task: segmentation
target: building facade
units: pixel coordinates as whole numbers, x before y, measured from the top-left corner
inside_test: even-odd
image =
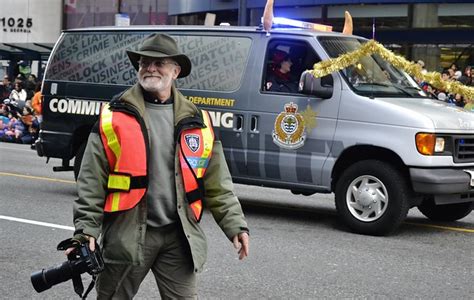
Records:
[[[9,75],[11,78],[21,72],[20,68],[36,75],[41,75],[41,71],[44,67],[54,44],[60,35],[62,26],[62,0],[2,0],[0,12],[0,76]]]

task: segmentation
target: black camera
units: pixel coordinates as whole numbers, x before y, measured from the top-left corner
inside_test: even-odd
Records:
[[[91,251],[88,244],[86,243],[79,244],[71,239],[63,240],[57,247],[57,250],[62,251],[72,247],[76,248],[68,255],[68,260],[57,266],[35,272],[31,276],[31,281],[35,290],[39,293],[44,291],[59,283],[72,279],[75,291],[80,295],[83,293],[83,287],[80,275],[86,272],[93,276],[93,285],[96,275],[103,271],[104,267],[104,263],[100,251],[98,244],[96,243],[95,251]]]

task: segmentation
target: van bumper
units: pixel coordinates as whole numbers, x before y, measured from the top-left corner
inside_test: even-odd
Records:
[[[72,152],[72,134],[66,133],[55,132],[45,131],[41,130],[39,136],[38,142],[35,143],[36,149],[38,156],[44,156],[54,158],[64,159],[69,160],[73,157]]]
[[[474,188],[470,186],[471,176],[462,169],[434,169],[410,168],[409,170],[413,189],[416,193],[434,195],[436,204],[447,204],[474,201]]]
[[[461,169],[432,169],[410,168],[410,174],[413,188],[415,192],[426,194],[443,194],[466,193],[474,190],[470,186],[470,175]]]

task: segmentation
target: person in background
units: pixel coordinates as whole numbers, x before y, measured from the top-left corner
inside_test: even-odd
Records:
[[[0,101],[2,101],[5,99],[9,98],[10,95],[12,90],[13,90],[13,86],[8,75],[6,75],[3,77],[2,84],[0,87]]]
[[[470,111],[474,112],[474,100],[471,98],[466,98],[465,101],[466,104],[464,105],[464,109]]]
[[[8,114],[4,108],[5,108],[4,104],[0,104],[0,141],[2,141],[6,131],[8,130],[8,125],[9,127],[10,120],[7,116]]]
[[[456,73],[455,75],[456,71],[454,69],[450,68],[448,69],[447,70],[447,71],[449,75],[449,80],[454,81],[452,80],[456,80]]]
[[[454,71],[452,72],[456,72],[458,69],[458,67],[456,63],[452,63],[449,68],[450,69]]]
[[[31,69],[30,64],[28,61],[20,60],[18,63],[18,68],[19,74],[21,74],[23,78],[22,80],[24,81],[31,73]]]
[[[14,84],[14,88],[11,93],[9,97],[9,98],[11,101],[15,101],[20,109],[22,109],[25,105],[25,103],[27,99],[27,94],[23,87],[23,85],[21,82],[17,82]]]
[[[4,130],[4,133],[2,137],[2,141],[9,142],[21,143],[21,137],[23,136],[25,129],[25,127],[20,118],[21,118],[21,114],[17,112],[16,112],[14,116],[11,111],[7,115],[8,119],[10,120],[7,126]]]
[[[437,98],[439,99],[437,95],[437,91],[434,87],[427,83],[421,88],[432,98]]]
[[[0,141],[9,142],[13,141],[14,137],[13,124],[16,120],[11,112],[7,112],[5,110],[2,116],[2,123],[0,135]]]
[[[453,98],[453,101],[456,106],[460,107],[464,107],[465,105],[464,98],[461,94],[457,93],[456,93]]]
[[[20,73],[15,77],[14,83],[19,83],[17,82],[23,83],[25,80],[26,79],[24,75]]]
[[[36,84],[35,91],[34,95],[31,101],[31,106],[33,110],[35,118],[34,119],[32,124],[30,128],[30,132],[32,137],[31,145],[31,149],[36,149],[35,141],[37,140],[39,136],[39,132],[40,124],[42,121],[42,107],[43,97],[41,93],[41,82],[37,82]]]
[[[37,79],[35,75],[33,74],[29,74],[27,79],[24,83],[24,87],[27,93],[27,99],[32,99],[34,95],[37,82]]]
[[[454,79],[458,81],[459,81],[459,80],[462,76],[462,72],[460,70],[456,70],[458,71],[455,71],[454,75]]]
[[[175,88],[175,79],[187,76],[191,70],[191,60],[179,52],[176,42],[170,35],[154,34],[146,37],[138,51],[127,51],[130,61],[137,71],[138,83],[116,97],[102,109],[99,119],[89,136],[77,182],[78,198],[74,203],[73,211],[75,230],[73,241],[80,243],[88,243],[91,250],[95,251],[96,239],[101,236],[105,269],[98,277],[97,292],[99,299],[132,299],[149,271],[153,272],[162,299],[197,299],[196,273],[202,271],[207,255],[207,242],[200,223],[205,203],[224,233],[238,251],[239,259],[244,259],[249,254],[249,238],[247,224],[239,202],[234,192],[232,181],[225,159],[221,142],[215,139],[209,114],[199,109]],[[115,156],[116,151],[120,151],[120,157]],[[75,249],[69,248],[66,255]],[[123,181],[125,176],[131,181]]]
[[[41,93],[41,82],[37,82],[35,87],[34,94],[31,105],[34,110],[35,116],[36,116],[39,123],[41,123],[42,119],[42,105],[43,97]]]
[[[421,68],[421,72],[422,74],[426,74],[427,73],[427,69],[425,68],[425,64],[423,60],[418,60],[417,63]]]
[[[36,123],[36,118],[33,113],[33,109],[27,106],[25,106],[20,117],[21,122],[23,123],[23,127],[24,127],[22,135],[19,142],[23,143],[24,144],[29,144],[31,145],[33,141],[33,137],[34,137],[36,133],[36,129],[37,129],[35,125],[37,122]]]
[[[292,78],[291,69],[293,65],[291,59],[287,53],[281,50],[277,50],[272,57],[273,66],[270,73],[267,77],[265,85],[265,89],[268,91],[271,91],[287,93],[298,93],[298,83]]]
[[[458,80],[460,82],[464,84],[465,85],[471,86],[473,83],[471,75],[471,66],[466,66],[462,75]]]
[[[449,70],[443,70],[441,74],[442,80],[447,81],[451,81],[450,74],[448,71]]]
[[[447,96],[446,93],[442,92],[439,92],[437,95],[437,99],[441,101],[445,101],[447,100]]]

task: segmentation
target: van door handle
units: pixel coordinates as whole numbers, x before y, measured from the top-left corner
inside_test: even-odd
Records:
[[[244,120],[243,115],[235,115],[234,130],[235,131],[242,131],[243,129],[243,122]]]
[[[254,115],[251,117],[251,121],[250,132],[257,133],[259,132],[258,127],[259,125],[258,120],[259,122],[259,117]]]

